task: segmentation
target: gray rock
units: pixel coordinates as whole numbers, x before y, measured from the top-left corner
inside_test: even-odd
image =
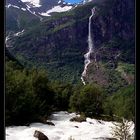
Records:
[[[54,126],[56,125],[52,122],[47,121],[44,123],[50,125]]]
[[[49,140],[49,139],[46,135],[39,131],[35,130],[34,135],[33,136],[37,138],[39,139],[37,140]]]

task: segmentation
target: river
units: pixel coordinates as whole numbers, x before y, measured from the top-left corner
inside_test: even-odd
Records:
[[[51,126],[46,124],[38,123],[33,123],[28,126],[14,126],[6,127],[6,140],[37,140],[34,136],[33,138],[34,131],[37,130],[43,132],[49,139],[50,140],[69,140],[71,136],[74,140],[105,140],[105,138],[109,138],[112,137],[111,133],[113,125],[113,124],[114,123],[105,121],[88,118],[86,118],[86,122],[74,122],[68,121],[72,118],[76,116],[78,116],[74,113],[70,113],[63,111],[59,111],[61,112],[54,112],[51,117],[51,120],[49,120],[55,124],[55,126]],[[133,128],[135,126],[132,126],[132,130]]]

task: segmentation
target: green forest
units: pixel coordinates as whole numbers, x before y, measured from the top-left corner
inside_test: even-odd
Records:
[[[123,117],[129,120],[134,120],[135,114],[135,95],[134,86],[132,85],[122,88],[116,92],[108,95],[105,90],[98,85],[94,84],[86,84],[88,85],[77,84],[73,85],[68,83],[61,83],[57,81],[50,82],[48,79],[47,71],[43,69],[38,69],[38,70],[34,68],[30,69],[26,69],[16,60],[12,60],[6,57],[6,102],[5,100],[6,106],[6,125],[26,125],[36,121],[43,122],[43,120],[47,118],[52,112],[57,111],[63,110],[71,112],[76,112],[81,114],[87,116],[94,118],[101,118],[104,120],[115,120],[119,118]]]

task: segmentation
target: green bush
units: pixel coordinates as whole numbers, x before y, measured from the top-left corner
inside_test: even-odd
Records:
[[[97,86],[93,85],[87,85],[83,87],[84,88],[79,89],[76,91],[74,93],[71,97],[70,100],[70,106],[72,109],[73,110],[81,113],[82,112],[87,116],[97,116],[101,114],[102,112],[102,106],[103,96],[103,92],[101,88],[96,85]]]
[[[42,116],[49,115],[52,110],[53,97],[54,95],[48,85],[48,80],[46,75],[44,71],[30,70],[20,69],[17,67],[13,67],[15,66],[15,62],[9,61],[10,62],[6,62],[6,93],[5,97],[6,117],[6,125],[17,125],[26,124],[35,121],[39,121],[41,115]]]
[[[123,118],[134,120],[135,114],[135,95],[134,86],[130,85],[132,86],[130,86],[123,88],[122,88],[111,96],[107,97],[105,101],[104,102],[104,113],[109,115],[111,116],[115,115],[119,117],[125,117]]]
[[[70,97],[72,93],[72,85],[68,84],[63,84],[58,82],[54,82],[52,85],[53,90],[55,93],[54,100],[55,102],[53,103],[55,108],[57,109],[55,110],[68,110]]]

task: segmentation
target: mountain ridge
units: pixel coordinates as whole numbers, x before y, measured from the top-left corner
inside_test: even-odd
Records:
[[[38,17],[42,20],[44,16],[51,16],[51,13],[56,12],[64,12],[69,10],[79,5],[84,4],[90,1],[85,1],[78,3],[71,4],[71,3],[66,2],[63,0],[6,0],[6,8],[11,8],[11,7],[19,9],[25,11],[27,11],[34,15]]]

